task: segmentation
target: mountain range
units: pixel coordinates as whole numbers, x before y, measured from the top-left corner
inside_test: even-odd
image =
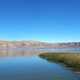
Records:
[[[4,41],[0,40],[0,48],[24,48],[22,47],[27,48],[27,47],[30,48],[28,47],[33,48],[75,48],[76,46],[76,48],[80,47],[80,42],[68,42],[64,43],[66,42],[62,43],[51,43],[47,42],[33,41],[29,40],[31,41]]]

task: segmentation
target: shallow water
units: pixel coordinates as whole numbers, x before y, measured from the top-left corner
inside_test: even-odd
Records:
[[[45,60],[40,58],[37,56],[31,56],[29,57],[1,57],[0,60],[0,80],[79,80],[75,74],[71,71],[60,65],[55,63],[51,63]]]

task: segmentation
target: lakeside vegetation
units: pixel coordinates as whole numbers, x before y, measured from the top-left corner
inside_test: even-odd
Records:
[[[55,62],[59,63],[57,62],[65,64],[67,67],[71,67],[72,69],[76,71],[80,71],[80,54],[78,53],[63,53],[59,52],[61,53],[43,53],[39,55],[40,57],[47,60],[51,62]]]

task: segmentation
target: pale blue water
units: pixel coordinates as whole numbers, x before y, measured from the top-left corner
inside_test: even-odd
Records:
[[[55,63],[51,63],[45,60],[40,58],[41,57],[35,56],[32,56],[28,57],[1,57],[0,60],[0,80],[80,80],[77,76],[78,75],[76,75],[70,70],[69,70],[64,67],[60,65]]]
[[[0,80],[80,80],[80,77],[70,70],[69,71],[66,67],[59,65],[61,64],[52,63],[48,62],[48,61],[41,58],[36,55],[37,54],[39,54],[39,51],[44,52],[44,51],[55,52],[60,51],[58,52],[62,51],[61,52],[63,51],[80,52],[80,48],[67,48],[63,49],[62,47],[62,49],[58,48],[57,49],[41,48],[17,48],[18,49],[14,48],[16,49],[0,49],[0,57],[1,55],[0,60]]]

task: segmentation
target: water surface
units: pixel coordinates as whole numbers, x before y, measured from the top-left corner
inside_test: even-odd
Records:
[[[0,61],[0,80],[80,80],[80,78],[72,71],[63,66],[60,66],[62,65],[56,63],[52,63],[46,60],[39,57],[38,54],[39,54],[36,50],[32,51],[28,50],[15,50],[10,49],[6,50],[0,50],[0,56],[1,54]]]
[[[0,58],[0,80],[79,80],[76,75],[72,72],[68,70],[62,66],[61,66],[58,64],[54,63],[50,63],[47,61],[42,59],[37,56],[34,56],[30,57],[8,57]]]

